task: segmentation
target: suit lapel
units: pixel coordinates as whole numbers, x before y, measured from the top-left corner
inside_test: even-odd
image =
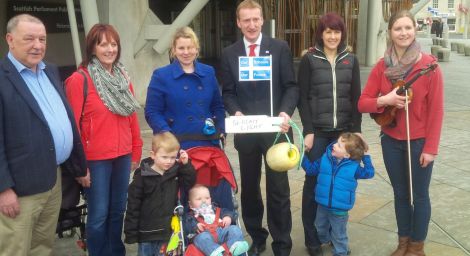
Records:
[[[272,55],[270,48],[270,38],[264,34],[263,35],[261,42],[259,55],[262,56],[267,56]]]
[[[26,84],[21,76],[18,72],[15,67],[8,58],[4,58],[3,67],[5,71],[5,74],[7,78],[14,86],[19,94],[25,101],[29,106],[34,113],[47,125],[47,122],[39,106],[39,105]]]
[[[247,56],[246,49],[245,51],[245,46],[243,40],[244,39],[241,39],[236,42],[235,52],[236,50],[235,54],[238,56]],[[238,64],[238,59],[237,62]]]

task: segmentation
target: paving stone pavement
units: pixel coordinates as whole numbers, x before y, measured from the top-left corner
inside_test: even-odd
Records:
[[[435,162],[430,190],[432,206],[431,222],[425,248],[426,255],[433,256],[459,256],[470,255],[470,157],[470,89],[470,57],[451,51],[450,62],[439,62],[443,72],[445,84],[445,114],[439,154]],[[378,126],[365,114],[363,120],[363,134],[370,146],[370,152],[377,172],[375,177],[370,180],[360,180],[357,192],[357,203],[350,213],[349,230],[350,247],[353,255],[364,256],[389,255],[395,247],[397,238],[392,189],[384,167],[378,134]],[[302,170],[290,170],[289,174],[291,193],[291,208],[293,219],[293,227],[291,235],[293,240],[293,246],[291,255],[308,255],[304,246],[304,238],[301,217],[301,202],[304,174]],[[79,250],[75,244],[76,238],[57,238],[55,246],[54,255],[58,256],[67,255],[87,255]],[[142,128],[142,135],[145,142],[143,152],[143,156],[149,155],[151,132],[140,110],[139,115]],[[233,136],[229,134],[226,152],[234,167],[235,176],[239,179],[237,154],[233,146]],[[423,51],[430,52],[431,38],[419,38]],[[370,71],[371,67],[361,67],[361,77],[364,84]],[[131,245],[126,247],[128,255],[136,255],[136,245]],[[267,245],[267,250],[262,255],[272,255],[271,247]],[[470,43],[470,39],[453,39],[449,40]],[[324,247],[325,256],[331,255],[329,247]],[[299,117],[296,113],[293,118],[296,123],[300,125]],[[264,191],[265,184],[263,179],[261,185]],[[263,224],[267,227],[266,220]]]

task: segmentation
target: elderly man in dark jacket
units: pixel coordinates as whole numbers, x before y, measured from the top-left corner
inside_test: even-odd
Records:
[[[2,255],[51,255],[62,197],[61,182],[61,169],[76,177],[82,185],[89,186],[89,177],[86,172],[86,160],[71,110],[64,96],[57,68],[51,64],[43,62],[46,48],[46,32],[44,24],[38,18],[25,14],[12,17],[8,22],[6,39],[9,46],[9,53],[0,63],[0,246]]]

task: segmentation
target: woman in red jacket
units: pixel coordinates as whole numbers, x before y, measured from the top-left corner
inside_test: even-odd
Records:
[[[133,95],[133,91],[127,71],[119,61],[121,48],[119,36],[111,25],[97,24],[91,28],[86,38],[86,55],[78,70],[71,75],[66,81],[66,94],[74,112],[76,121],[79,128],[87,159],[91,185],[85,192],[88,200],[88,214],[86,227],[88,255],[125,255],[125,248],[121,238],[124,211],[126,207],[127,191],[131,169],[135,169],[140,161],[142,147],[142,143],[136,110],[139,106]]]
[[[431,207],[429,195],[429,187],[434,159],[437,155],[443,117],[443,84],[441,72],[439,68],[420,77],[412,84],[413,96],[408,105],[411,152],[411,163],[413,202],[410,202],[407,139],[405,103],[405,96],[398,95],[393,85],[399,80],[408,81],[421,71],[436,63],[435,58],[422,52],[419,43],[415,40],[416,32],[415,20],[409,11],[400,11],[390,18],[388,28],[391,41],[383,59],[380,59],[372,70],[358,103],[359,111],[365,113],[382,113],[386,106],[394,106],[397,110],[393,124],[381,126],[381,141],[384,163],[394,191],[396,221],[398,227],[399,245],[392,255],[396,256],[403,255],[424,255],[423,248],[428,229],[431,213]]]

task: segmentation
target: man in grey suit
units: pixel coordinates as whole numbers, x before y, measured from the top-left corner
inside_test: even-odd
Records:
[[[239,67],[238,60],[239,56],[265,56],[272,55],[272,80],[273,92],[272,99],[274,115],[284,116],[284,122],[281,126],[282,133],[288,132],[290,128],[288,122],[297,104],[299,97],[299,91],[295,79],[291,52],[286,42],[274,39],[261,33],[263,23],[262,8],[255,0],[245,0],[240,3],[237,9],[237,24],[244,37],[223,50],[221,61],[221,81],[223,89],[223,98],[226,109],[230,115],[271,115],[270,81],[239,81]],[[266,179],[267,219],[269,231],[262,227],[262,222],[264,210],[260,187],[261,171],[262,160],[275,138],[276,133],[259,133],[255,134],[235,134],[234,143],[239,155],[241,182],[241,194],[242,216],[245,227],[253,242],[248,253],[252,255],[258,255],[265,250],[267,237],[270,233],[273,239],[272,248],[275,256],[289,255],[292,247],[292,241],[290,235],[292,224],[290,208],[290,191],[287,172],[275,172],[266,165]]]
[[[61,182],[61,169],[77,177],[77,181],[84,186],[89,186],[90,181],[86,169],[86,162],[78,131],[70,108],[65,99],[57,68],[51,64],[43,62],[46,48],[46,32],[44,24],[34,16],[23,14],[11,18],[7,24],[7,32],[6,39],[9,46],[8,55],[0,61],[0,249],[0,255],[51,255],[62,197]]]

